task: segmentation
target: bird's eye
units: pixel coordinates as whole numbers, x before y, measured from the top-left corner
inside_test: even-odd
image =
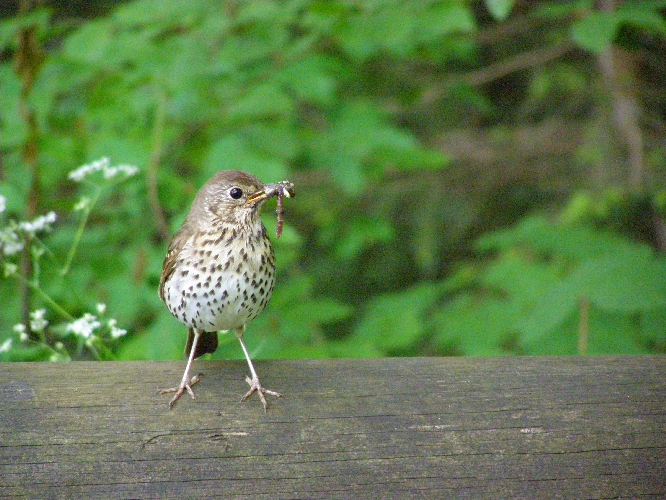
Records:
[[[243,192],[240,188],[236,187],[234,187],[229,191],[229,195],[234,199],[237,200],[241,198],[243,194]]]

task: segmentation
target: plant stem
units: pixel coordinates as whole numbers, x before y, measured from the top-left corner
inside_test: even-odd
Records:
[[[62,316],[66,318],[71,321],[75,319],[72,315],[63,308],[48,295],[39,285],[28,280],[23,277],[19,277],[19,279],[23,280],[29,287],[40,295],[43,300],[47,303],[57,312]]]
[[[60,274],[64,277],[69,271],[77,250],[91,212],[94,206],[97,202],[101,194],[101,188],[95,185],[96,190],[94,196],[84,210],[84,215],[80,222],[73,242],[67,257],[64,267],[61,269]]]
[[[170,235],[170,230],[163,211],[159,203],[158,186],[158,181],[157,177],[160,159],[162,154],[164,129],[166,122],[166,113],[167,97],[165,93],[162,89],[158,88],[154,122],[151,140],[152,145],[150,159],[148,165],[146,178],[148,195],[151,210],[161,236],[164,242],[169,241]]]
[[[586,355],[587,353],[588,340],[590,327],[589,322],[590,306],[590,302],[588,298],[584,296],[580,298],[580,310],[578,334],[578,355]]]

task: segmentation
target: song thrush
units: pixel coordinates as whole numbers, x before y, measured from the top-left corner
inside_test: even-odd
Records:
[[[245,402],[255,391],[259,396],[266,412],[267,404],[264,394],[280,397],[279,393],[264,388],[260,383],[243,339],[246,324],[257,317],[267,305],[273,290],[275,274],[275,258],[272,246],[260,216],[262,205],[273,196],[294,196],[293,184],[286,181],[265,185],[256,177],[242,171],[220,171],[200,189],[181,229],[174,235],[164,262],[159,289],[159,296],[174,316],[190,329],[184,354],[189,358],[179,386],[159,391],[163,393],[175,392],[170,409],[186,390],[194,400],[193,385],[199,381],[199,375],[189,378],[193,360],[201,355],[214,352],[218,346],[218,330],[233,330],[239,340],[251,373],[251,378],[246,376],[250,389],[241,400]]]

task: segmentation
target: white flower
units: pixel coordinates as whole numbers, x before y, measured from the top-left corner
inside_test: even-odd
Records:
[[[4,265],[4,276],[6,277],[10,277],[18,273],[18,265],[9,262],[5,262]]]
[[[90,205],[92,200],[88,197],[84,196],[74,205],[73,210],[76,211],[83,211],[87,209]]]
[[[41,215],[32,221],[25,221],[19,223],[19,228],[28,233],[34,234],[38,232],[49,228],[48,225],[53,223],[56,221],[57,217],[55,212],[52,211],[45,215]]]
[[[92,336],[94,331],[100,327],[101,325],[96,316],[89,313],[85,313],[84,316],[68,324],[66,330],[75,334],[83,338],[88,339]]]
[[[13,331],[19,334],[19,340],[22,342],[27,342],[29,339],[28,333],[27,333],[25,324],[20,323],[13,326]]]
[[[8,339],[0,345],[0,353],[7,352],[10,350],[12,343],[13,339],[11,338]]]
[[[117,321],[114,319],[110,319],[107,324],[110,329],[111,337],[114,339],[116,339],[123,336],[127,333],[127,330],[123,329],[117,327]]]
[[[2,249],[2,253],[6,256],[10,256],[15,254],[23,250],[24,246],[24,242],[20,239],[13,227],[7,227],[0,230],[0,248]]]
[[[84,165],[72,171],[68,174],[68,178],[76,182],[81,182],[86,177],[95,172],[108,168],[109,164],[109,159],[105,157],[101,159],[96,161],[89,164]]]
[[[129,177],[133,176],[137,174],[139,170],[138,168],[134,166],[124,165],[120,165],[120,166],[104,168],[103,175],[105,179],[109,179],[114,177],[119,174],[122,173]]]
[[[106,304],[102,303],[98,303],[96,307],[97,310],[100,315],[105,313],[106,308]]]
[[[30,326],[31,330],[35,332],[42,332],[49,322],[44,318],[46,311],[45,309],[39,309],[30,313]]]
[[[4,196],[0,195],[0,213],[3,213],[6,209],[6,199]]]
[[[80,182],[90,175],[101,171],[103,175],[104,179],[110,179],[120,174],[124,174],[127,178],[136,175],[139,170],[137,167],[128,165],[110,166],[110,162],[108,158],[104,157],[104,158],[82,166],[70,172],[68,176],[70,179],[76,182]]]

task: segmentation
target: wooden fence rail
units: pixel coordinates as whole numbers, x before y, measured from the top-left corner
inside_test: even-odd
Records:
[[[245,362],[196,361],[194,370],[205,373],[196,389],[196,402],[185,395],[172,411],[168,409],[169,396],[156,394],[158,388],[173,385],[181,376],[184,362],[138,362],[0,363],[0,498],[342,498],[486,498],[490,499],[539,498],[666,498],[666,356],[619,356],[609,357],[415,358],[257,362],[263,384],[284,394],[282,399],[271,398],[267,415],[256,398],[240,404],[245,389]]]

